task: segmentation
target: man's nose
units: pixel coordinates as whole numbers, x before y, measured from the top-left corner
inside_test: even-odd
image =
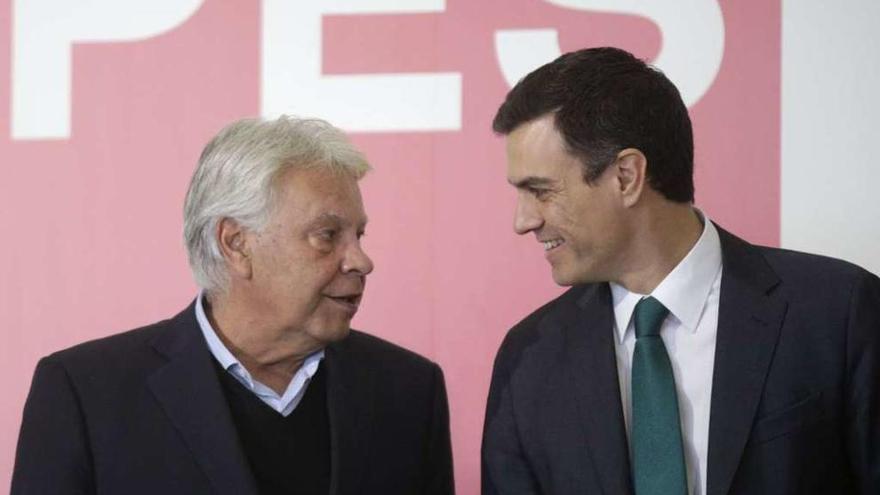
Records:
[[[374,265],[370,257],[364,251],[359,241],[354,243],[348,251],[342,265],[342,269],[343,273],[349,273],[353,272],[362,275],[366,275],[373,271]]]
[[[514,222],[514,230],[517,234],[522,235],[540,228],[543,223],[543,220],[532,201],[521,196],[517,199]]]

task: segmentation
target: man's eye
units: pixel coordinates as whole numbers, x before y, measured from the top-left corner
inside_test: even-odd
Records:
[[[318,237],[323,240],[330,241],[334,240],[337,234],[337,231],[332,229],[326,229],[318,232]]]
[[[547,197],[549,191],[545,189],[531,188],[530,187],[529,191],[535,198],[540,199],[538,200],[543,199]]]

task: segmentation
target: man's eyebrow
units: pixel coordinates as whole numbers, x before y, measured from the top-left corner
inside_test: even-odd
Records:
[[[515,187],[519,189],[530,188],[551,185],[555,182],[552,180],[544,177],[529,176],[521,179],[515,180],[508,179],[508,182]]]
[[[333,223],[340,224],[344,223],[344,219],[339,215],[335,213],[330,212],[326,212],[319,215],[313,219],[310,223],[314,225],[328,223]]]
[[[332,223],[340,225],[346,225],[351,223],[343,217],[338,214],[330,212],[325,212],[316,217],[311,223],[315,225],[327,223]],[[368,219],[364,218],[362,222],[358,222],[358,227],[365,227],[367,223]]]

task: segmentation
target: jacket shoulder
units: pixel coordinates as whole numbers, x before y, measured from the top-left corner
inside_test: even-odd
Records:
[[[855,264],[844,260],[823,255],[783,248],[763,246],[755,246],[773,266],[782,268],[822,270],[840,273],[846,275],[852,275],[866,270]]]
[[[541,322],[555,314],[563,308],[576,304],[578,299],[597,284],[584,285],[572,287],[559,296],[540,307],[514,325],[507,333],[501,344],[501,352],[510,352],[524,347],[537,338]]]
[[[875,276],[860,266],[844,260],[821,255],[774,247],[756,246],[759,251],[767,262],[780,278],[784,284],[795,287],[820,287],[824,291],[840,291],[852,286],[854,282]]]
[[[509,373],[529,350],[541,348],[545,351],[552,349],[541,345],[550,343],[553,349],[559,350],[557,346],[562,344],[561,340],[553,338],[547,331],[558,327],[552,324],[544,324],[548,321],[558,317],[572,308],[587,292],[597,289],[600,284],[588,284],[570,288],[560,295],[537,309],[513,326],[507,333],[502,341],[495,357],[493,369],[493,382],[501,376]]]
[[[788,249],[752,244],[732,234],[716,224],[726,265],[730,260],[727,256],[744,257],[749,258],[756,254],[764,261],[781,280],[785,284],[798,284],[805,283],[807,287],[816,285],[823,282],[844,282],[872,276],[868,271],[852,263],[837,258]]]
[[[348,337],[340,344],[340,348],[347,352],[358,356],[357,358],[381,363],[382,367],[391,367],[401,370],[430,370],[438,367],[436,363],[417,353],[381,338],[361,331],[352,329]]]
[[[105,337],[87,341],[53,353],[40,361],[61,365],[69,374],[82,375],[92,378],[114,372],[125,373],[133,371],[148,363],[154,363],[160,356],[152,347],[150,343],[170,330],[170,320],[163,320],[155,323]]]

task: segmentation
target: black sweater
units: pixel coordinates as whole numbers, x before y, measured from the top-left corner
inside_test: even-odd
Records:
[[[325,495],[329,493],[330,470],[330,442],[324,367],[320,366],[310,383],[302,400],[288,417],[284,417],[267,405],[217,364],[217,370],[239,437],[242,448],[249,462],[261,495]]]

